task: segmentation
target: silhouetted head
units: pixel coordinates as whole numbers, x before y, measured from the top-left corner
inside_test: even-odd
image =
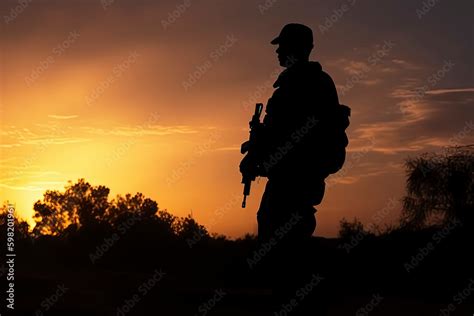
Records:
[[[311,29],[303,24],[292,23],[284,26],[278,37],[271,41],[271,44],[275,45],[279,45],[276,51],[277,52],[280,65],[284,67],[289,67],[293,64],[300,61],[308,61],[310,53],[313,48],[313,34]]]

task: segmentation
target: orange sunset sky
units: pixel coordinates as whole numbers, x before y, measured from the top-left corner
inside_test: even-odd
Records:
[[[470,0],[438,1],[431,7],[422,1],[369,0],[325,1],[216,1],[50,0],[1,0],[0,121],[0,194],[1,200],[15,203],[19,214],[32,223],[33,205],[47,189],[62,190],[69,180],[85,179],[94,185],[105,185],[111,189],[111,195],[141,192],[158,202],[159,207],[180,216],[190,214],[211,231],[234,237],[256,232],[255,215],[266,179],[255,182],[246,210],[240,208],[242,188],[238,164],[241,158],[238,147],[248,136],[248,124],[255,102],[266,102],[273,89],[271,85],[280,71],[273,46],[269,44],[285,23],[298,22],[313,27],[315,46],[311,59],[319,61],[336,82],[341,102],[352,107],[351,125],[348,131],[350,141],[345,169],[327,179],[328,187],[324,201],[318,208],[316,235],[336,236],[340,219],[357,217],[365,223],[393,223],[399,217],[405,181],[404,159],[428,151],[442,151],[445,146],[474,143],[473,4]]]

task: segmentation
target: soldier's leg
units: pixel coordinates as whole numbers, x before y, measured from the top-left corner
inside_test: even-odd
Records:
[[[300,205],[296,205],[292,207],[288,206],[288,209],[292,211],[286,222],[281,226],[280,230],[281,238],[277,250],[279,269],[279,283],[276,290],[280,298],[280,302],[279,311],[286,311],[291,310],[293,314],[301,308],[302,301],[305,297],[300,290],[307,283],[311,283],[311,246],[310,248],[311,237],[316,225],[313,209],[309,204],[305,207]]]
[[[306,305],[310,299],[305,290],[297,291],[306,286],[312,287],[320,281],[321,277],[314,268],[311,260],[312,256],[311,237],[315,229],[316,223],[314,214],[315,210],[304,194],[295,186],[289,187],[288,182],[281,183],[269,181],[266,188],[258,214],[260,248],[266,247],[265,256],[260,267],[269,280],[274,292],[274,312],[291,310],[295,313]]]
[[[275,232],[278,222],[273,213],[275,196],[272,188],[272,184],[268,182],[263,195],[257,215],[258,229],[257,248],[257,252],[259,255],[259,260],[254,269],[260,284],[262,286],[273,291],[275,286],[274,281],[276,278],[277,272],[274,247],[276,243]],[[275,302],[273,296],[267,301],[262,303],[267,306],[266,315],[272,315],[275,308]]]
[[[311,237],[316,227],[315,210],[312,203],[321,202],[324,191],[324,183],[322,179],[322,183],[312,186],[317,190],[309,191],[304,190],[309,187],[303,183],[303,187],[293,186],[294,189],[286,189],[287,198],[281,200],[279,209],[285,209],[287,216],[280,223],[279,235],[283,236],[279,243],[277,254],[280,265],[280,285],[276,287],[280,297],[280,310],[291,310],[294,315],[306,315],[317,310],[318,314],[324,315],[324,300],[323,296],[326,278],[318,267],[314,252],[317,251]]]
[[[301,222],[301,218],[296,214],[292,216],[288,209],[288,201],[289,197],[288,192],[282,192],[283,187],[276,182],[270,180],[267,184],[257,216],[258,222],[258,237],[260,253],[264,254],[259,266],[260,276],[269,282],[265,283],[273,290],[273,296],[272,311],[278,310],[283,302],[288,290],[288,280],[294,277],[290,273],[294,270],[289,268],[288,269],[289,257],[293,256],[286,251],[291,248],[287,240],[293,226],[297,225]]]

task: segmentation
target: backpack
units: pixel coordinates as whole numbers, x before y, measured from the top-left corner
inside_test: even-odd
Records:
[[[348,106],[339,104],[336,108],[326,115],[322,122],[322,126],[321,130],[322,134],[319,138],[318,144],[317,146],[319,167],[329,175],[338,172],[343,166],[346,156],[346,148],[348,144],[348,138],[346,132],[346,130],[350,123],[349,118],[351,114],[351,110]]]

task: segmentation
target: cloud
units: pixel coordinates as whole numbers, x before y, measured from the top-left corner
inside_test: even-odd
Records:
[[[26,140],[21,141],[20,144],[29,145],[59,145],[70,144],[86,142],[90,141],[92,139],[84,138],[79,138],[68,137],[70,138],[65,137],[59,138],[42,137],[34,139]]]
[[[448,133],[446,126],[452,122],[446,121],[441,121],[436,117],[437,124],[428,119],[425,121],[400,121],[385,123],[379,123],[367,124],[355,130],[349,142],[361,143],[368,138],[374,138],[374,145],[365,149],[372,152],[377,152],[391,155],[401,153],[428,151],[437,147],[452,146],[454,142],[462,144],[463,141],[469,143],[469,139],[473,139],[473,126],[472,121],[467,121],[464,125],[456,126],[455,132]],[[430,136],[425,136],[422,131],[427,129],[430,125],[438,126],[438,136],[433,131]],[[363,152],[364,147],[361,147]]]
[[[359,181],[364,178],[375,177],[383,175],[403,172],[404,167],[403,164],[390,161],[373,161],[367,162],[355,161],[351,161],[351,159],[347,160],[343,168],[340,172],[330,176],[327,181],[329,188],[335,184],[344,184],[348,185],[357,183]]]
[[[32,191],[44,191],[45,187],[39,185],[44,184],[50,185],[53,184],[61,184],[64,182],[56,181],[44,181],[43,178],[50,178],[61,174],[58,172],[52,171],[30,170],[20,171],[17,176],[15,172],[11,172],[11,174],[6,177],[0,179],[0,187],[6,188],[11,190]]]
[[[213,150],[215,151],[225,151],[240,152],[240,146],[234,145],[236,146],[230,146],[220,147]]]
[[[29,185],[12,185],[1,183],[0,182],[0,187],[6,188],[12,190],[14,190],[19,191],[17,190],[26,191],[42,191],[46,190],[42,187],[33,186]]]
[[[32,181],[29,183],[39,185],[47,185],[47,186],[51,185],[56,186],[62,186],[64,185],[64,181]]]
[[[369,70],[369,66],[367,63],[359,61],[352,61],[342,60],[342,62],[346,64],[343,69],[350,75],[358,74],[362,72],[366,72]]]
[[[329,177],[327,181],[327,183],[328,187],[329,187],[335,184],[353,184],[359,181],[360,179],[360,177],[351,176],[341,177],[333,176],[335,177]]]
[[[99,135],[125,136],[125,137],[148,136],[161,136],[181,134],[195,134],[200,131],[194,127],[184,125],[168,126],[156,125],[146,126],[147,127],[139,126],[115,127],[108,129],[99,128],[91,127],[81,127],[89,133]]]
[[[453,89],[439,89],[427,91],[426,94],[433,95],[438,95],[450,93],[455,93],[470,92],[474,92],[474,88],[455,88]]]
[[[0,144],[0,148],[11,148],[18,147],[21,145],[19,144]]]
[[[402,68],[410,70],[414,70],[421,69],[421,67],[416,65],[413,63],[406,60],[396,58],[391,60],[393,64],[394,64]]]
[[[39,145],[43,146],[48,145],[59,145],[79,143],[91,141],[88,138],[72,135],[73,127],[69,126],[62,126],[54,124],[40,124],[36,123],[32,129],[28,128],[23,128],[11,125],[6,127],[1,131],[1,135],[5,137],[4,144],[1,144],[0,147],[9,148],[20,147],[23,145]]]
[[[380,79],[372,79],[370,80],[362,80],[361,83],[367,86],[373,86],[378,84],[382,82],[382,80]]]
[[[51,114],[47,116],[50,118],[61,120],[64,120],[73,119],[78,117],[78,115],[57,115]]]
[[[419,94],[414,93],[415,90],[407,88],[412,85],[417,81],[411,81],[392,91],[390,95],[397,99],[401,99],[396,105],[395,109],[387,112],[387,118],[383,121],[364,123],[357,126],[351,134],[351,143],[361,144],[366,139],[373,138],[375,143],[371,151],[392,155],[400,153],[412,153],[428,151],[447,146],[470,144],[474,139],[474,129],[472,113],[474,106],[474,88],[458,88],[429,90],[425,93]]]

